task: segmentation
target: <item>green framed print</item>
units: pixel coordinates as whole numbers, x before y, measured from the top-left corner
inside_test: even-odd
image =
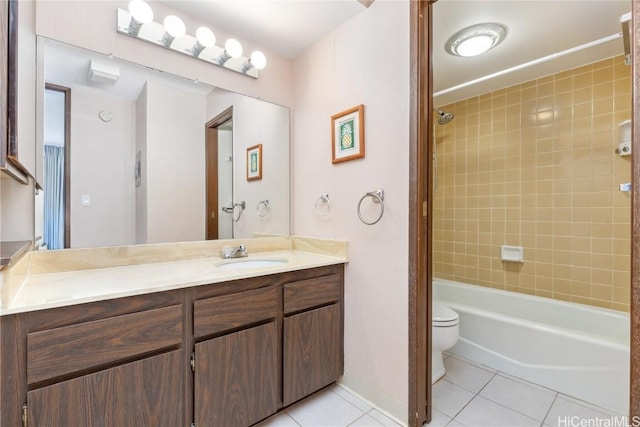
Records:
[[[262,143],[254,146],[247,148],[246,171],[246,177],[247,181],[260,180],[262,179]]]
[[[334,164],[365,157],[364,120],[364,105],[357,106],[334,115],[331,117],[332,129],[332,163]]]

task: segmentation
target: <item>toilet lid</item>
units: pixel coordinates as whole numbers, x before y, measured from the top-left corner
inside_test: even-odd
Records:
[[[433,309],[432,322],[440,324],[443,323],[448,323],[456,321],[459,319],[459,315],[455,311],[444,305],[439,303],[433,302]]]

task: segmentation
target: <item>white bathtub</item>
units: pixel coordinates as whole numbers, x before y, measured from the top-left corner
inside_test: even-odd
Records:
[[[629,388],[629,317],[626,313],[505,291],[435,279],[433,283],[433,297],[460,314],[460,340],[449,352],[472,360],[621,414],[628,414]]]

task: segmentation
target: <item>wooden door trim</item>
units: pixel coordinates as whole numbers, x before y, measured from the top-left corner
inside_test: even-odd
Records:
[[[205,203],[206,207],[205,224],[205,236],[208,240],[209,232],[209,218],[210,214],[209,209],[210,202],[209,179],[209,132],[211,128],[216,128],[229,120],[233,118],[233,106],[232,105],[208,121],[205,125],[205,166],[206,168],[205,173],[206,181],[205,190],[206,198]],[[218,211],[217,198],[218,191],[217,188],[215,192],[216,196],[215,202],[216,212]],[[216,153],[215,160],[217,170],[217,164],[219,160]],[[219,239],[219,230],[217,226],[216,234]],[[217,140],[216,145],[217,147]]]
[[[218,188],[218,181],[216,178],[216,186],[210,185],[211,179],[211,172],[218,169],[219,159],[218,152],[219,148],[218,129],[214,127],[205,128],[205,166],[206,168],[205,173],[206,181],[205,185],[206,191],[206,197],[205,201],[206,207],[206,224],[205,231],[207,240],[219,239],[219,229],[218,206],[219,195]],[[216,213],[215,218],[211,218],[212,211]]]
[[[71,133],[70,129],[71,125],[71,88],[50,83],[45,83],[45,89],[53,90],[64,93],[64,115],[65,113],[64,124],[65,129],[64,136],[64,190],[65,194],[64,207],[65,211],[64,226],[64,248],[70,248],[71,238],[71,222],[70,218],[71,204]]]
[[[431,207],[432,185],[430,160],[432,149],[431,132],[427,131],[433,126],[432,104],[433,94],[431,74],[431,29],[432,1],[410,2],[410,83],[411,87],[410,106],[409,224],[409,412],[408,416],[409,426],[416,427],[431,420],[431,383],[429,374],[431,370],[431,331],[430,327],[431,283]]]

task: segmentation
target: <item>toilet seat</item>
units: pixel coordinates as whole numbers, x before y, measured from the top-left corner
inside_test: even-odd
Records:
[[[442,304],[438,303],[434,303],[433,306],[432,325],[435,327],[445,327],[458,325],[459,321],[459,315],[454,311],[448,307]]]

